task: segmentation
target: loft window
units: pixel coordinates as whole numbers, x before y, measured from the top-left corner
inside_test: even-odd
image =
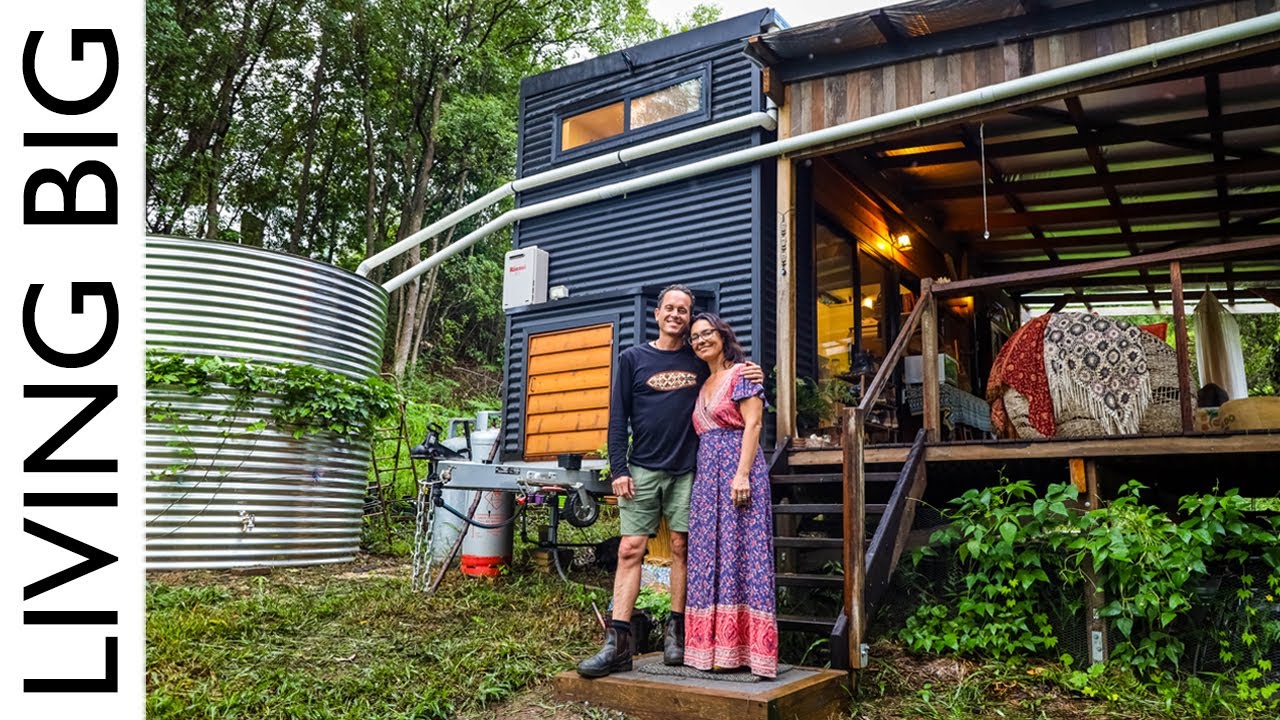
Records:
[[[683,80],[654,91],[626,97],[616,102],[586,110],[561,119],[559,150],[565,152],[579,147],[678,118],[704,111],[704,75]]]

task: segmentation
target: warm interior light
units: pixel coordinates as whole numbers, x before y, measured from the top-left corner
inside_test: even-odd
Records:
[[[869,309],[873,309],[875,304],[875,300],[874,296],[869,295],[865,296],[862,302],[863,307]]]
[[[909,235],[903,232],[896,237],[895,242],[898,249],[903,250],[907,250],[911,248],[911,239]]]

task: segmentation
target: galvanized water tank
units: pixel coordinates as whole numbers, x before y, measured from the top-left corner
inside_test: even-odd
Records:
[[[369,442],[325,433],[297,439],[272,427],[270,397],[263,397],[251,411],[229,419],[229,399],[215,393],[196,399],[179,390],[148,389],[147,402],[166,404],[183,417],[184,429],[171,422],[147,424],[146,563],[149,569],[217,568],[256,565],[281,566],[342,562],[353,558],[359,545],[370,452]],[[146,348],[256,362],[307,364],[361,380],[376,374],[380,366],[388,296],[380,286],[345,270],[306,259],[249,247],[210,241],[153,237],[147,239],[145,309]],[[245,432],[258,419],[268,423],[262,432]]]

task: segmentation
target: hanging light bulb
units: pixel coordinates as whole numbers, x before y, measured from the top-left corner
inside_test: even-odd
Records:
[[[900,250],[909,250],[912,245],[910,236],[906,233],[900,233],[895,239],[896,247]]]

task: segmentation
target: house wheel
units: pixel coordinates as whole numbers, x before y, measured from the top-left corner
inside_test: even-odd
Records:
[[[564,508],[565,518],[570,525],[580,528],[586,528],[595,522],[599,514],[599,505],[597,499],[582,489],[567,495]]]

